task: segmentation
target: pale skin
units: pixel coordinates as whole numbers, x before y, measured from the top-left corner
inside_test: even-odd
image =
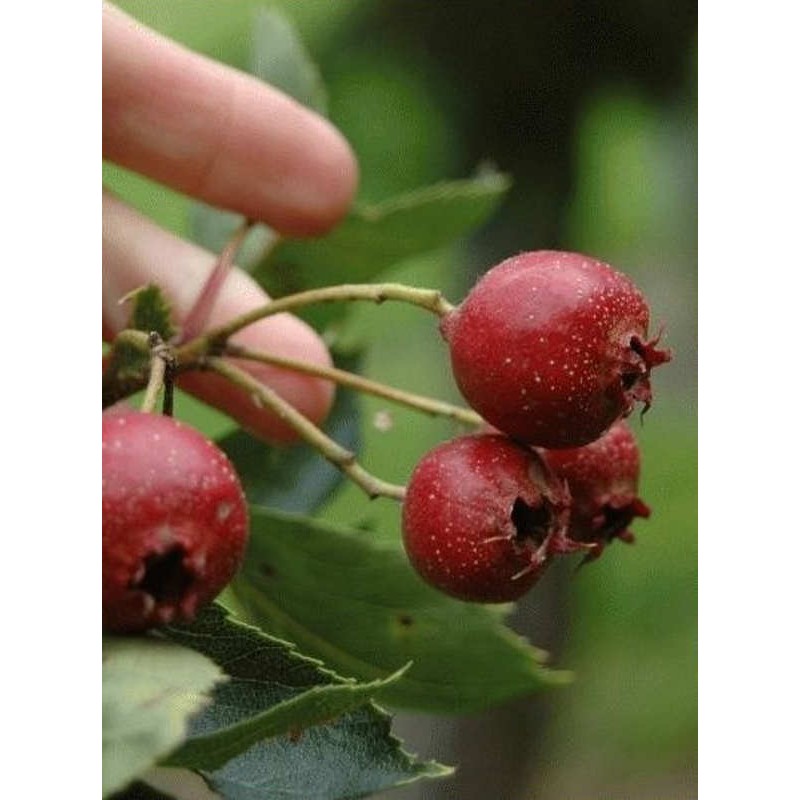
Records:
[[[284,236],[313,236],[329,230],[347,211],[357,186],[358,168],[352,152],[341,134],[329,123],[275,89],[247,75],[192,52],[146,28],[108,4],[103,8],[103,157],[205,202],[266,223]],[[217,257],[162,229],[109,193],[103,192],[103,335],[108,340],[126,325],[127,310],[119,298],[144,284],[156,282],[171,299],[178,324],[186,317]],[[302,321],[286,313],[257,321],[231,339],[241,346],[323,366],[330,365],[330,355],[318,335]],[[181,386],[226,412],[267,440],[289,441],[296,436],[288,427],[218,375],[199,373],[183,376]],[[331,404],[333,385],[318,378],[266,364],[248,363],[245,368],[315,423],[323,420]],[[235,268],[226,279],[208,322],[209,329],[265,304],[269,297],[246,273]]]

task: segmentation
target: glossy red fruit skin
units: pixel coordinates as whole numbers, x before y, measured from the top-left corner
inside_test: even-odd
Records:
[[[656,348],[657,339],[648,340],[649,308],[643,295],[628,278],[604,263],[577,253],[535,250],[509,258],[488,271],[476,284],[463,302],[442,320],[441,333],[449,345],[454,377],[466,401],[494,427],[525,443],[550,448],[578,447],[599,438],[616,420],[629,414],[638,400],[648,407],[651,401],[650,368],[669,360],[670,352]]]
[[[248,535],[248,515],[245,497],[237,475],[223,451],[196,430],[172,418],[155,414],[118,410],[102,415],[103,454],[103,629],[109,632],[136,632],[167,623],[191,620],[199,608],[213,599],[231,580],[242,561]]]
[[[569,526],[570,539],[596,545],[586,556],[586,560],[593,560],[600,556],[606,546],[616,538],[632,544],[634,537],[629,527],[635,518],[649,518],[651,511],[638,495],[640,468],[640,453],[635,437],[626,421],[620,420],[598,440],[580,448],[538,451],[555,474],[567,482],[573,500]]]
[[[486,434],[456,438],[437,446],[421,459],[410,476],[402,514],[403,540],[411,564],[424,580],[441,591],[458,599],[484,603],[508,602],[517,599],[530,589],[556,554],[580,549],[566,538],[566,529],[569,513],[569,496],[564,484],[553,476],[537,454],[503,436]]]

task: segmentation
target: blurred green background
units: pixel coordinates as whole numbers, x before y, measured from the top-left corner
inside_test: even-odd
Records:
[[[329,92],[329,115],[351,141],[361,164],[360,200],[376,200],[441,179],[465,177],[487,162],[510,174],[515,183],[499,213],[475,236],[459,246],[399,265],[391,278],[440,288],[457,301],[481,272],[515,251],[542,248],[576,249],[607,260],[631,276],[649,297],[656,327],[663,323],[676,360],[655,375],[656,403],[637,430],[643,453],[642,495],[655,511],[651,519],[637,526],[637,546],[612,546],[601,561],[577,573],[571,563],[551,572],[519,606],[510,624],[578,675],[572,687],[475,716],[445,719],[399,714],[395,728],[410,750],[460,767],[452,780],[394,790],[392,798],[533,798],[543,800],[682,800],[696,796],[697,743],[696,200],[696,11],[694,3],[653,4],[634,0],[511,2],[392,0],[287,0],[274,4],[293,20],[321,70]],[[429,318],[413,309],[388,305],[356,309],[345,336],[371,343],[364,373],[413,390],[457,400],[442,346]],[[251,14],[262,4],[251,0],[216,4],[187,0],[158,3],[131,0],[117,4],[139,19],[199,51],[238,67],[247,65]],[[391,408],[392,428],[384,432],[370,422],[386,405],[365,398],[364,465],[386,479],[403,482],[424,450],[455,432],[450,424]],[[189,200],[106,164],[105,183],[166,227],[185,235]],[[367,502],[358,490],[346,488],[324,512],[332,519],[373,524],[385,536],[400,535],[395,505]],[[182,396],[176,412],[216,435],[230,427],[228,421]]]

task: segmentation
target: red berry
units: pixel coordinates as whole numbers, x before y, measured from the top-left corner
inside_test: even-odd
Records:
[[[103,626],[106,631],[125,632],[140,631],[159,624],[192,619],[197,609],[214,598],[230,581],[242,561],[248,533],[247,505],[239,480],[225,454],[199,432],[169,417],[132,411],[122,411],[103,415]]]
[[[605,546],[615,538],[631,543],[634,538],[628,527],[636,517],[648,518],[651,510],[637,495],[641,459],[634,435],[625,421],[619,421],[598,440],[580,448],[539,451],[554,473],[567,481],[572,498],[572,507],[569,525],[570,539],[597,545],[586,557],[587,561],[598,558]]]
[[[535,583],[555,554],[574,551],[578,547],[565,537],[570,497],[563,483],[552,475],[536,453],[500,435],[475,435],[458,438],[437,446],[423,457],[411,475],[403,508],[403,531],[405,548],[412,564],[424,580],[443,592],[463,600],[482,602],[507,602],[519,598]]]
[[[496,428],[525,443],[552,448],[575,447],[594,441],[618,419],[631,413],[636,400],[651,404],[650,369],[670,359],[670,352],[656,349],[657,339],[648,339],[649,310],[645,298],[629,279],[602,262],[579,254],[539,250],[509,258],[487,272],[460,305],[442,320],[441,331],[449,346],[455,380],[468,403]]]

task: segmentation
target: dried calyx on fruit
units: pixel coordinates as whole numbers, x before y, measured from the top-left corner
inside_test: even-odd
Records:
[[[648,408],[652,399],[650,369],[669,360],[672,354],[657,347],[658,338],[648,338],[649,308],[643,295],[628,278],[600,261],[575,253],[536,250],[509,258],[486,273],[457,308],[442,318],[441,331],[449,345],[454,377],[464,397],[490,424],[519,441],[548,448],[564,448],[585,445],[601,436],[616,420],[629,414],[638,400]]]
[[[556,475],[567,481],[572,499],[569,527],[570,539],[596,545],[587,555],[585,561],[599,557],[606,545],[616,538],[629,543],[635,539],[629,528],[634,519],[650,517],[650,509],[638,495],[640,460],[637,443],[628,424],[622,419],[599,439],[581,448],[538,451]]]
[[[200,606],[212,600],[232,578],[242,561],[248,534],[247,506],[240,482],[225,454],[197,431],[170,417],[130,411],[112,412],[102,415],[103,475],[102,506],[103,528],[103,627],[106,631],[133,632],[169,622],[191,620]]]
[[[483,434],[457,438],[439,445],[424,456],[411,475],[403,508],[403,539],[410,561],[422,578],[441,591],[460,599],[479,602],[507,602],[517,599],[532,587],[555,555],[589,549],[590,545],[576,544],[567,537],[569,496],[564,483],[555,477],[536,453],[500,435]]]

